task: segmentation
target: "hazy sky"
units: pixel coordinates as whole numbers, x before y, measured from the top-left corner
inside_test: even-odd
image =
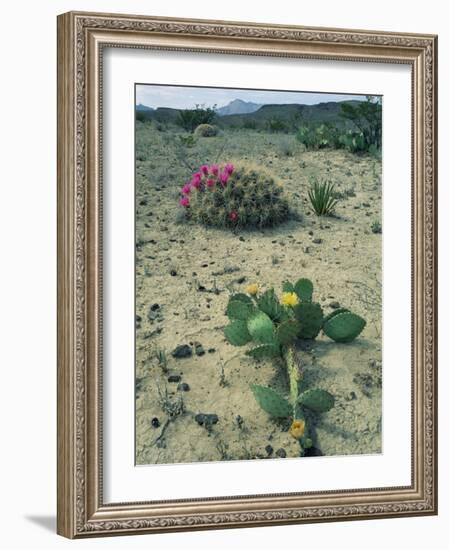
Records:
[[[340,101],[354,99],[364,99],[365,95],[353,95],[322,93],[252,90],[217,88],[209,88],[174,86],[143,85],[139,84],[136,88],[136,104],[142,104],[154,108],[161,107],[182,108],[194,108],[196,104],[204,104],[211,107],[215,104],[219,107],[226,105],[232,100],[237,99],[263,104],[282,104],[287,103],[310,104],[333,101]]]

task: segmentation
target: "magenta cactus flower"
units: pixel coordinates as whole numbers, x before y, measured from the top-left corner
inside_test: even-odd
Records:
[[[207,165],[203,165],[200,167],[200,171],[206,176],[208,175],[209,171],[209,167]]]
[[[230,176],[234,171],[234,165],[231,163],[229,163],[224,166],[224,172],[228,174]]]
[[[209,178],[206,183],[207,185],[207,187],[211,188],[215,185],[215,181],[213,179]]]
[[[190,183],[186,183],[182,188],[181,190],[182,194],[186,195],[190,194],[191,190],[191,186]]]
[[[188,197],[184,196],[179,201],[180,206],[185,207],[189,207],[190,203],[190,199]]]
[[[212,164],[214,165],[211,165],[210,169],[213,175],[218,176],[219,172],[219,166],[216,164]]]
[[[198,190],[201,186],[201,180],[196,178],[194,178],[195,179],[192,179],[190,186]]]
[[[229,177],[229,174],[226,172],[224,172],[220,174],[219,178],[222,185],[225,186],[227,185]]]
[[[234,210],[232,210],[229,214],[228,216],[231,222],[236,223],[238,219],[238,215],[236,211]]]

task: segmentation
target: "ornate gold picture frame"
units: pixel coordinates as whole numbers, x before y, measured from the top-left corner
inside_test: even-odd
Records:
[[[69,538],[330,521],[428,515],[437,513],[437,204],[437,36],[429,35],[350,30],[122,15],[69,12],[58,17],[58,512],[57,532]],[[103,54],[106,48],[193,52],[208,54],[258,56],[407,65],[411,70],[412,177],[411,240],[412,311],[402,313],[412,319],[410,453],[411,485],[403,486],[265,494],[261,480],[261,494],[153,500],[150,488],[146,501],[104,502],[103,393],[103,277],[103,172],[102,129]]]

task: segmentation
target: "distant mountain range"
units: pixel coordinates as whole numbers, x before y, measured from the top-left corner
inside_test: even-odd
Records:
[[[217,116],[214,123],[220,127],[229,128],[266,129],[274,121],[283,123],[285,127],[294,128],[301,122],[314,124],[331,123],[341,127],[345,122],[340,115],[342,102],[328,102],[311,105],[299,104],[258,104],[237,99],[232,101],[226,106],[217,109]],[[162,123],[176,123],[180,110],[161,106],[156,109],[140,104],[135,109],[148,120],[152,119]],[[351,100],[343,103],[355,104],[359,101]]]
[[[232,100],[228,105],[216,109],[217,114],[221,116],[231,115],[238,114],[245,114],[252,113],[256,111],[264,105],[246,101],[239,99]]]
[[[153,111],[155,110],[151,107],[144,105],[140,103],[136,106],[136,111],[147,112]]]

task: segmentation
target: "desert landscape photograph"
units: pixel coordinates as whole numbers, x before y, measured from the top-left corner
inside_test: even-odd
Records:
[[[144,83],[135,85],[135,462],[140,465],[297,458],[382,453],[382,97],[309,92],[178,86]]]

